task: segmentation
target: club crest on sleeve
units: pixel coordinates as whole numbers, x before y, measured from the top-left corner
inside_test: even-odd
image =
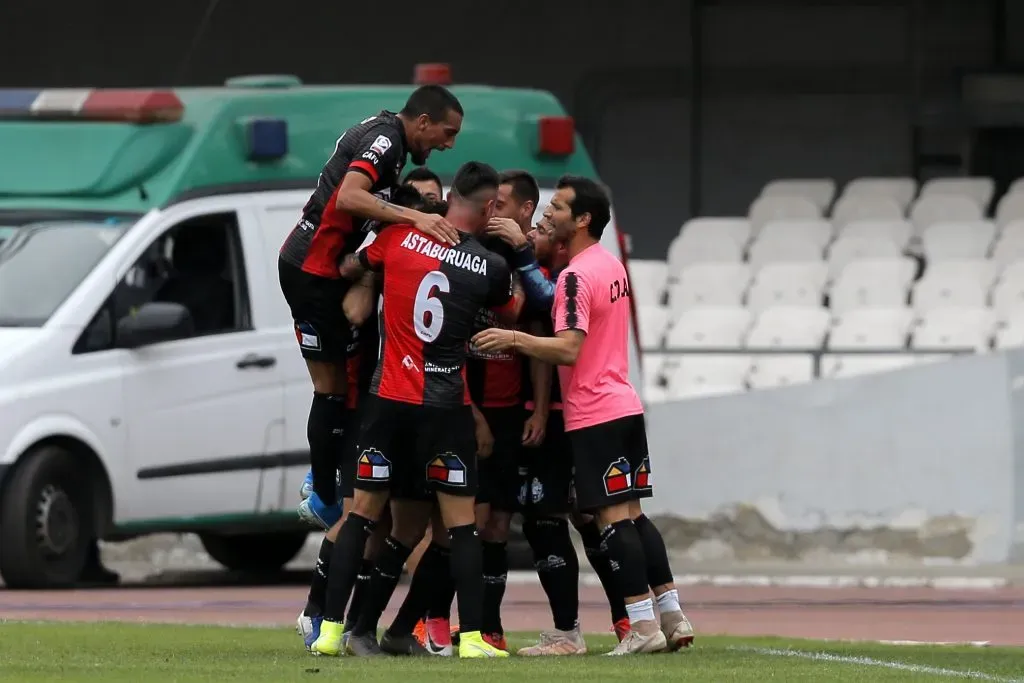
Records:
[[[295,332],[297,340],[301,348],[312,350],[321,350],[321,344],[317,330],[309,322],[300,322],[295,324]]]
[[[652,484],[650,480],[650,471],[649,458],[645,458],[638,468],[635,475],[634,488],[638,490],[647,490],[651,488]]]
[[[380,155],[384,155],[386,151],[390,148],[392,144],[389,138],[384,135],[378,135],[375,140],[370,146],[370,150]]]
[[[386,481],[390,480],[391,472],[391,463],[378,449],[370,448],[361,452],[357,462],[357,479],[365,481]]]
[[[604,486],[607,495],[613,495],[625,492],[631,490],[632,486],[632,475],[629,464],[625,458],[621,457],[611,464],[604,475]]]
[[[452,453],[442,453],[428,463],[426,473],[426,477],[428,481],[446,484],[450,486],[467,486],[467,470],[465,465],[459,457]]]

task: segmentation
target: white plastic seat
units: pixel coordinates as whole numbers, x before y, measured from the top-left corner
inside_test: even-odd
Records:
[[[1006,266],[1000,274],[991,291],[991,305],[1000,320],[1005,320],[1010,315],[1016,312],[1024,311],[1024,261],[1016,261]]]
[[[679,234],[690,233],[692,237],[703,238],[717,238],[727,234],[737,245],[743,247],[748,243],[752,234],[751,222],[745,217],[698,217],[687,220],[681,227]]]
[[[877,354],[864,355],[856,354],[830,354],[822,357],[821,366],[821,376],[829,378],[845,378],[890,371],[915,365],[917,361],[914,355],[907,353]]]
[[[670,310],[667,306],[640,304],[637,308],[638,335],[641,348],[646,349],[659,348],[663,346],[665,334],[668,328],[670,317]]]
[[[747,379],[750,389],[766,389],[811,382],[814,378],[814,363],[813,356],[809,354],[792,354],[790,355],[763,355],[755,357],[754,362]]]
[[[961,222],[945,221],[932,224],[926,227],[922,234],[923,251],[928,261],[971,258],[969,259],[986,258],[996,234],[996,225],[990,221],[981,221]]]
[[[688,348],[740,348],[752,321],[752,315],[746,308],[738,306],[705,306],[684,310],[669,330],[666,341],[666,346],[671,349]]]
[[[884,196],[895,200],[900,206],[903,213],[905,213],[917,192],[917,181],[910,177],[862,177],[850,181],[843,190],[843,196]]]
[[[911,304],[918,313],[933,309],[954,306],[985,306],[988,298],[988,294],[996,275],[994,262],[984,259],[961,259],[963,260],[937,261],[929,263],[922,278],[914,284],[911,294]]]
[[[759,269],[768,263],[791,262],[817,262],[822,260],[822,248],[813,242],[796,238],[787,238],[779,237],[766,240],[755,239],[749,250],[747,259],[753,269]]]
[[[994,339],[994,346],[998,349],[1003,349],[1024,346],[1024,307],[1020,304],[1014,307],[997,313],[1001,319],[996,328]]]
[[[934,194],[919,197],[912,206],[910,216],[916,235],[920,236],[926,227],[938,222],[961,221],[977,221],[983,219],[983,212],[981,208],[973,199],[964,196],[952,195]]]
[[[860,195],[845,195],[837,201],[832,213],[832,221],[838,229],[854,221],[876,220],[881,221],[898,221],[904,219],[904,210],[896,199],[884,196]]]
[[[822,212],[814,203],[807,199],[799,197],[779,196],[760,196],[752,202],[747,215],[752,225],[752,235],[756,236],[762,227],[770,222],[780,220],[809,220],[821,218]]]
[[[750,266],[744,263],[718,262],[711,262],[691,265],[680,272],[678,280],[670,289],[669,304],[674,319],[684,310],[689,308],[712,305],[740,305],[747,290],[750,279]]]
[[[705,262],[739,262],[743,260],[743,245],[739,244],[728,232],[723,232],[716,234],[703,230],[691,231],[687,229],[671,241],[667,256],[667,282],[671,283],[677,280],[680,271],[689,265]]]
[[[831,349],[870,349],[893,350],[905,348],[914,317],[914,313],[909,307],[879,307],[849,310],[835,320],[829,334],[827,346]]]
[[[747,297],[747,306],[756,312],[772,306],[784,305],[793,306],[821,306],[824,288],[828,275],[828,266],[823,262],[800,262],[792,263],[768,263],[757,272],[751,284]]]
[[[999,241],[1003,241],[1024,242],[1024,219],[1019,219],[1010,221],[1002,225],[998,237]]]
[[[830,222],[822,219],[804,219],[802,220],[777,220],[766,223],[754,238],[754,242],[751,247],[758,243],[773,241],[803,241],[813,244],[821,251],[831,242],[834,232]]]
[[[745,341],[746,348],[755,349],[773,349],[777,348],[804,349],[816,349],[822,346],[830,321],[829,311],[822,307],[775,306],[764,310],[759,313]]]
[[[743,386],[747,374],[752,364],[750,355],[741,354],[697,354],[683,355],[679,364],[673,371],[667,384],[673,388],[685,385],[703,384],[713,386]]]
[[[1011,238],[1008,239],[1000,238],[996,242],[992,250],[991,259],[998,269],[1004,269],[1011,264],[1015,262],[1024,260],[1024,240]]]
[[[906,247],[914,231],[912,224],[906,220],[857,220],[846,224],[837,234],[837,240],[847,238],[887,239],[896,243],[898,247],[902,249]]]
[[[630,259],[628,263],[630,282],[631,296],[641,305],[649,305],[660,304],[666,287],[668,265],[666,261],[658,260],[650,260]]]
[[[933,309],[924,314],[919,324],[914,328],[911,338],[911,347],[915,349],[930,350],[950,350],[969,349],[980,351],[988,349],[994,326],[994,313],[986,307],[947,307]]]
[[[800,197],[809,200],[822,211],[832,204],[836,191],[836,182],[829,178],[820,178],[812,179],[777,179],[769,182],[761,191],[761,196],[773,196]]]
[[[922,197],[941,195],[948,196],[960,196],[968,198],[976,204],[983,211],[987,208],[991,201],[995,191],[995,184],[993,179],[989,177],[979,177],[956,177],[934,178],[927,181],[922,185],[921,192]]]
[[[875,258],[901,258],[902,250],[898,244],[885,236],[867,237],[841,235],[829,248],[827,256],[829,273],[832,278],[836,278],[848,264],[854,261]]]
[[[998,202],[995,213],[995,221],[1000,226],[1004,226],[1012,221],[1024,219],[1024,192],[1006,193]]]
[[[833,283],[829,293],[830,307],[838,315],[853,309],[868,307],[898,307],[906,305],[909,288],[917,269],[917,262],[906,256],[897,258],[874,258],[855,261],[847,264]]]

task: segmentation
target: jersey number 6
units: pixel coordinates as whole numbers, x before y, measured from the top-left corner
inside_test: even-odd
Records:
[[[417,290],[414,305],[414,325],[417,336],[425,342],[434,342],[440,334],[444,321],[444,312],[442,302],[435,296],[434,287],[438,293],[448,293],[450,289],[450,284],[446,275],[439,271],[430,271],[423,277]]]

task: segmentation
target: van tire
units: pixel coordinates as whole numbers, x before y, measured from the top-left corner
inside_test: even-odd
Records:
[[[70,587],[78,582],[86,562],[87,553],[94,536],[92,487],[80,460],[60,446],[40,446],[26,454],[15,468],[0,497],[0,573],[9,589],[41,589]]]
[[[226,535],[207,533],[200,536],[202,544],[209,556],[229,570],[234,571],[264,573],[279,570],[298,555],[305,543],[308,534],[304,532],[274,532],[270,533]]]

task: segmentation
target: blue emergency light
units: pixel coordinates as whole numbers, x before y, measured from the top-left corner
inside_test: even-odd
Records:
[[[258,162],[278,160],[288,155],[288,134],[287,123],[284,119],[272,118],[253,118],[247,120],[244,125],[247,160]]]

